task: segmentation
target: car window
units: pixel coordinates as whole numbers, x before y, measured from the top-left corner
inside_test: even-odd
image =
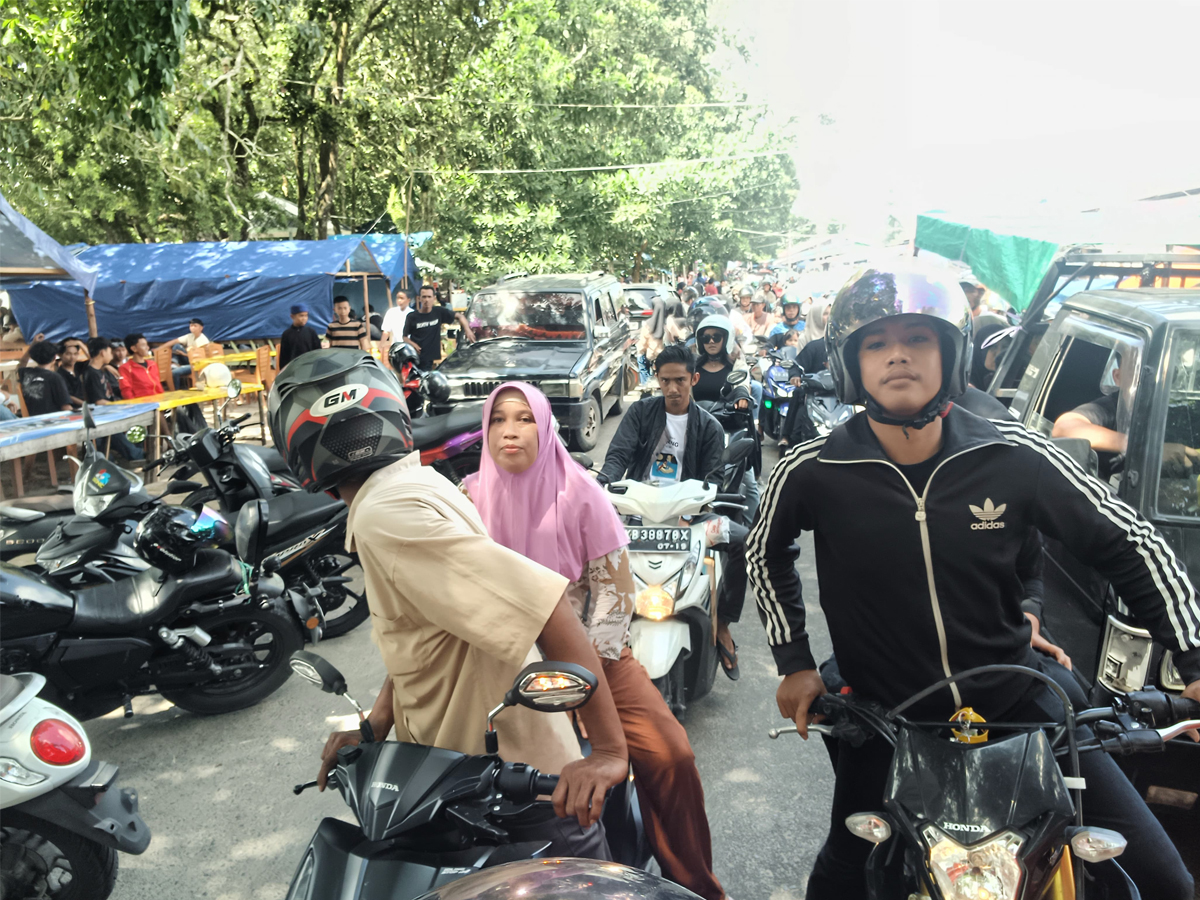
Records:
[[[600,295],[603,307],[605,321],[611,328],[615,323],[616,317],[616,313],[613,302],[613,294],[619,294],[621,289],[614,287]]]
[[[1197,494],[1197,477],[1200,473],[1200,460],[1195,455],[1200,445],[1200,331],[1180,330],[1172,336],[1165,386],[1167,391],[1167,411],[1161,445],[1162,460],[1150,459],[1148,469],[1159,472],[1157,495],[1157,511],[1164,515],[1200,518],[1200,499]],[[1155,442],[1152,450],[1157,451],[1159,442]]]
[[[540,292],[500,291],[477,294],[467,312],[467,318],[477,339],[482,340],[501,337],[513,337],[537,340],[584,340],[586,336],[583,297],[581,293],[549,291]]]

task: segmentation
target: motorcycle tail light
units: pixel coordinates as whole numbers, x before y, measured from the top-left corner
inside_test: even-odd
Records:
[[[46,719],[39,723],[33,730],[30,740],[32,750],[39,759],[49,764],[63,766],[77,762],[86,755],[86,745],[84,739],[72,726],[58,719]]]
[[[668,617],[673,613],[674,599],[661,585],[650,585],[638,593],[635,600],[635,610],[638,615],[656,621],[660,621]]]
[[[1095,827],[1090,827],[1076,833],[1071,839],[1072,850],[1077,857],[1089,862],[1098,862],[1117,857],[1125,851],[1127,841],[1121,834],[1112,830]]]
[[[1013,832],[1004,832],[989,840],[968,846],[962,845],[934,826],[928,825],[922,832],[929,847],[928,866],[945,900],[1017,900],[1023,875],[1017,853],[1025,839]]]

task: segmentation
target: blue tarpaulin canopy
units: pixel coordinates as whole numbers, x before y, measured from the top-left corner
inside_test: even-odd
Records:
[[[310,324],[322,331],[331,319],[334,278],[339,274],[382,275],[379,265],[362,241],[259,241],[170,244],[133,244],[103,245],[82,250],[78,258],[99,272],[93,296],[99,333],[113,338],[140,331],[153,343],[186,334],[189,318],[200,318],[210,339],[277,338],[290,324],[289,307],[302,303],[310,309]],[[71,282],[37,282],[9,289],[15,315],[25,335],[43,332],[51,340],[87,333],[80,288]],[[78,296],[78,317],[68,298]]]
[[[73,279],[81,285],[85,291],[94,292],[97,276],[95,269],[81,263],[65,248],[13,208],[0,193],[0,278],[7,288],[9,281],[28,281],[40,279]]]
[[[404,285],[407,277],[407,287],[411,290],[415,290],[421,285],[414,258],[408,245],[415,247],[420,245],[416,239],[425,235],[431,236],[431,232],[417,235],[410,235],[408,239],[403,235],[388,234],[342,235],[330,236],[329,240],[359,240],[366,244],[388,281],[392,292]]]

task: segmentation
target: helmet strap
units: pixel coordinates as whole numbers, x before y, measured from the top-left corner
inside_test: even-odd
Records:
[[[920,430],[938,418],[945,416],[951,404],[945,390],[941,391],[913,416],[898,418],[890,415],[871,395],[867,394],[866,410],[869,418],[881,424],[901,427],[906,439],[908,438],[908,429]]]

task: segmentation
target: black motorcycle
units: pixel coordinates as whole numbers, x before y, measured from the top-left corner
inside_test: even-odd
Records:
[[[407,900],[461,877],[509,862],[539,858],[549,845],[546,841],[513,842],[508,827],[553,819],[552,804],[536,798],[553,793],[559,778],[518,762],[501,761],[493,719],[506,708],[518,705],[556,714],[581,707],[590,699],[598,681],[590,671],[576,665],[551,662],[532,663],[520,673],[501,704],[487,716],[484,755],[475,756],[413,743],[377,741],[361,707],[348,694],[344,677],[329,662],[314,653],[300,651],[292,655],[292,671],[328,692],[347,697],[359,714],[362,743],[340,748],[336,766],[328,778],[354,814],[357,825],[333,818],[323,819],[299,864],[286,900],[315,900],[326,897]],[[655,865],[641,830],[641,820],[630,779],[610,794],[603,816],[611,847],[618,861],[646,870]],[[295,786],[296,795],[316,785],[315,781]]]
[[[1061,687],[1041,672],[1023,666],[989,665],[961,672],[933,684],[891,710],[849,694],[825,694],[814,703],[811,711],[828,717],[829,724],[808,725],[810,730],[859,746],[866,740],[883,740],[895,749],[881,810],[866,810],[847,817],[845,825],[853,834],[875,844],[866,866],[867,895],[874,900],[976,900],[1085,899],[1084,866],[1074,867],[1073,857],[1086,862],[1090,877],[1086,896],[1115,900],[1140,900],[1139,892],[1115,860],[1125,848],[1125,839],[1114,831],[1082,825],[1080,752],[1162,752],[1165,742],[1200,727],[1200,703],[1154,691],[1129,694],[1109,707],[1076,712]],[[1045,723],[985,723],[966,709],[948,723],[908,721],[901,713],[950,684],[990,673],[1019,673],[1046,683],[1066,710],[1064,727]],[[1075,728],[1091,723],[1099,737],[1078,743]],[[771,738],[797,730],[792,726],[768,731]]]
[[[131,698],[158,692],[179,707],[195,713],[214,714],[253,706],[280,687],[289,675],[288,657],[303,645],[301,634],[282,599],[286,589],[270,560],[262,562],[268,523],[258,503],[246,506],[236,525],[238,550],[249,569],[233,555],[221,550],[199,550],[193,566],[183,574],[167,574],[148,565],[133,576],[68,590],[31,571],[0,563],[0,673],[36,672],[46,677],[51,700],[82,720],[99,716],[124,705],[127,716],[132,715]]]

